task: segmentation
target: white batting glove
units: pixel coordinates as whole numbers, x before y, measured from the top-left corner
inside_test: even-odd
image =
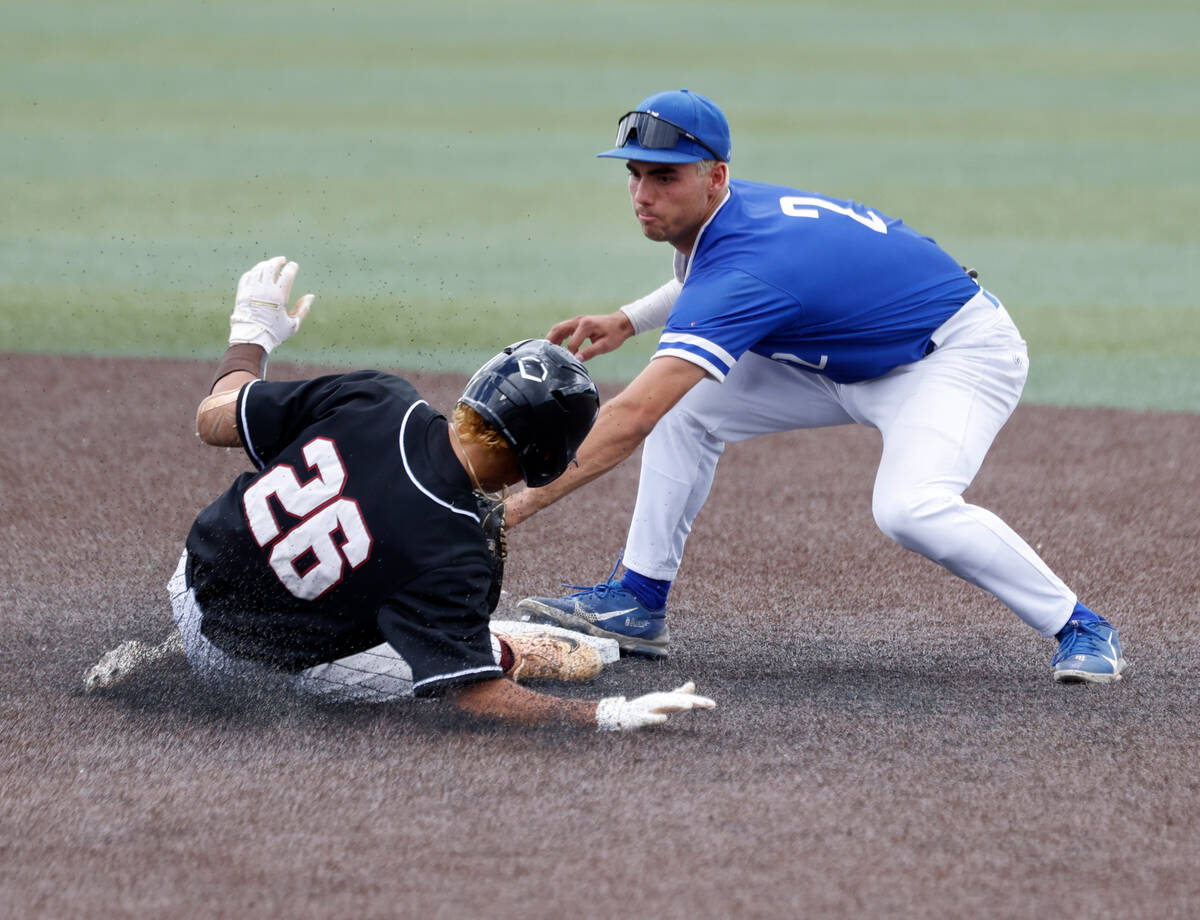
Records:
[[[623,731],[634,730],[666,722],[669,713],[702,709],[714,709],[716,705],[712,699],[696,695],[694,682],[690,681],[672,691],[651,693],[628,700],[622,696],[601,699],[597,707],[596,718],[599,731]]]
[[[230,319],[229,345],[248,343],[260,345],[269,353],[297,331],[315,299],[314,295],[308,294],[298,300],[294,308],[289,312],[287,308],[292,286],[298,270],[298,264],[280,256],[259,263],[243,275],[238,283],[234,309]]]

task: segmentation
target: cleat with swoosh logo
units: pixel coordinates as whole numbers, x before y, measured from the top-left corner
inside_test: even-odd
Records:
[[[608,580],[589,588],[572,585],[565,586],[581,590],[559,598],[539,597],[525,598],[516,605],[522,621],[536,624],[553,625],[594,636],[616,640],[623,655],[659,659],[668,657],[669,631],[664,610],[651,611],[615,577],[616,567]]]
[[[1069,683],[1103,683],[1119,681],[1128,664],[1122,654],[1116,629],[1108,625],[1086,620],[1074,619],[1068,622],[1058,649],[1052,661],[1054,681]]]

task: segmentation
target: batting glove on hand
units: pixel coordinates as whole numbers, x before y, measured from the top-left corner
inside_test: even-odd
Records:
[[[669,713],[699,709],[713,709],[717,706],[712,699],[696,695],[694,682],[690,681],[672,691],[651,693],[628,700],[624,697],[612,697],[601,699],[597,707],[596,718],[599,731],[623,731],[634,730],[666,722]]]
[[[293,282],[298,271],[298,264],[281,256],[261,262],[243,275],[238,283],[234,310],[231,316],[229,344],[257,344],[269,353],[297,331],[315,299],[314,295],[308,294],[298,300],[294,308],[289,312],[287,307]]]

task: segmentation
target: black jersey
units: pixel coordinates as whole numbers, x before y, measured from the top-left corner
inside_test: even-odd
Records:
[[[386,641],[412,666],[414,695],[429,695],[449,685],[499,677],[489,634],[490,559],[472,486],[449,444],[447,420],[428,405],[409,382],[374,370],[296,382],[253,381],[241,390],[236,406],[238,435],[257,471],[244,473],[197,518],[188,536],[189,583],[203,612],[202,633],[224,651],[293,672],[365,650]]]

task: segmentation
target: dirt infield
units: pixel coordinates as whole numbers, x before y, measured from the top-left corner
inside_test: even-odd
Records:
[[[325,707],[288,700],[203,694],[180,662],[162,664],[110,693],[82,695],[79,678],[92,660],[124,638],[161,639],[170,624],[165,585],[194,514],[247,465],[240,453],[201,447],[191,417],[212,368],[199,363],[0,356],[0,382],[7,397],[0,448],[4,548],[0,569],[0,679],[4,751],[0,779],[0,915],[7,917],[517,917],[1157,917],[1200,917],[1200,416],[1021,406],[1003,432],[968,497],[1002,514],[1091,605],[1119,625],[1132,672],[1115,687],[1057,686],[1049,678],[1053,644],[1035,636],[995,600],[890,543],[875,529],[868,504],[879,436],[861,427],[771,436],[729,448],[672,598],[672,657],[663,663],[623,660],[574,695],[634,694],[694,679],[720,706],[632,736],[504,729],[454,718],[439,704]],[[512,534],[508,599],[604,578],[620,550],[637,480],[633,461]],[[450,409],[464,378],[409,375],[437,408]],[[282,379],[320,370],[279,364],[271,376]]]

